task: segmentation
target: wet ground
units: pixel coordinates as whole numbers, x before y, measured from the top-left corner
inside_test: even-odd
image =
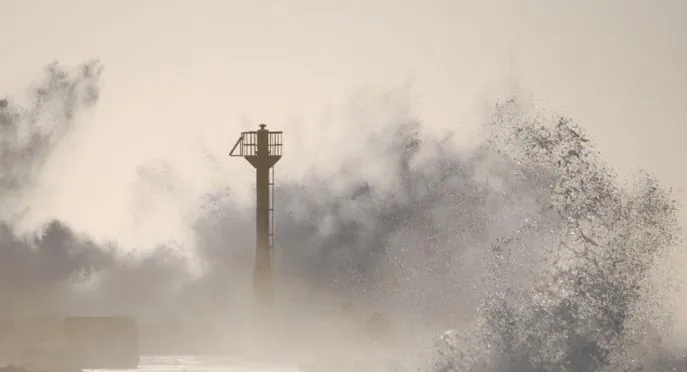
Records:
[[[153,357],[141,357],[138,369],[131,371],[144,372],[246,372],[250,371],[261,372],[299,372],[302,371],[295,366],[282,366],[274,364],[262,363],[247,360],[243,358],[235,357],[195,356],[157,356]]]
[[[290,365],[275,363],[261,363],[238,357],[196,356],[158,356],[154,357],[142,357],[138,368],[129,372],[145,372],[337,372],[364,371],[368,372],[389,371],[388,362],[379,361],[375,362],[356,363],[348,358],[327,364],[305,363],[298,365]],[[123,371],[93,370],[100,372],[126,372]]]

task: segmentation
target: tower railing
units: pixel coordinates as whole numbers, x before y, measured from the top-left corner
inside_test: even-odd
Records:
[[[248,132],[242,132],[240,137],[230,152],[230,156],[239,157],[258,156],[258,136],[256,131],[250,131]],[[273,132],[271,130],[268,134],[268,141],[267,148],[269,156],[282,156],[282,147],[283,131],[277,131]]]

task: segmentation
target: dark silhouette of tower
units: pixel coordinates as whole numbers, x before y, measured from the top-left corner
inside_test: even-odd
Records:
[[[257,319],[265,320],[269,317],[274,301],[272,263],[273,234],[274,178],[274,166],[282,156],[282,132],[268,131],[265,124],[261,124],[259,130],[250,132],[243,132],[230,153],[230,156],[244,157],[256,170],[256,245],[254,279],[254,313]]]

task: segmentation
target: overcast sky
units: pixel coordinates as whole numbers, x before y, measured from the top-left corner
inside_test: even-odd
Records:
[[[128,244],[149,244],[160,240],[189,238],[185,227],[193,217],[191,205],[202,192],[227,182],[231,175],[213,170],[203,158],[204,152],[220,156],[219,170],[249,173],[248,165],[225,157],[241,130],[252,130],[260,121],[287,132],[288,154],[280,164],[281,177],[302,174],[316,154],[320,161],[346,152],[336,136],[363,130],[365,126],[347,119],[333,120],[326,113],[341,109],[360,91],[382,92],[410,86],[412,107],[433,130],[453,129],[468,141],[485,106],[493,104],[514,81],[543,108],[571,116],[586,126],[611,164],[630,171],[642,167],[658,175],[667,185],[677,188],[683,202],[687,202],[685,102],[687,98],[687,2],[679,0],[479,0],[389,0],[341,1],[337,0],[245,1],[117,0],[5,0],[0,9],[1,70],[0,95],[21,93],[52,60],[72,65],[96,57],[106,66],[102,98],[95,112],[54,159],[46,177],[43,215],[54,215],[97,237],[118,237]],[[155,194],[155,190],[141,190],[138,166],[158,166],[162,160],[174,166],[184,190],[145,208],[133,204],[136,193]],[[324,136],[324,146],[312,139]]]

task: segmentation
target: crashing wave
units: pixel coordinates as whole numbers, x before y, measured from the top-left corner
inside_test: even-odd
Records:
[[[451,331],[441,336],[435,354],[433,371],[504,371],[513,372],[564,371],[571,372],[614,371],[622,372],[687,370],[687,359],[661,345],[653,336],[662,332],[658,320],[671,314],[659,311],[667,289],[656,285],[650,279],[656,260],[670,248],[679,243],[679,232],[674,201],[655,179],[643,173],[632,190],[621,189],[617,179],[601,161],[586,137],[570,120],[562,119],[551,125],[534,120],[515,120],[497,115],[497,138],[502,154],[520,166],[513,170],[526,179],[547,180],[549,192],[536,201],[541,210],[512,235],[498,239],[492,248],[485,295],[474,327],[468,332]],[[541,255],[526,268],[533,282],[513,282],[508,279],[518,273],[518,257],[526,256],[537,241],[549,244]],[[514,101],[500,107],[500,114],[507,113]]]

